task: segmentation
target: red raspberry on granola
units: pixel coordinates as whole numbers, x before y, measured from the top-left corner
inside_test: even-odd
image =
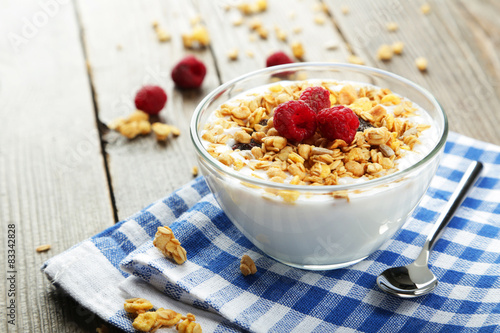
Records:
[[[300,142],[314,135],[317,126],[316,119],[316,113],[305,103],[298,101],[289,101],[279,105],[275,110],[273,118],[274,126],[280,135],[288,139]]]
[[[299,100],[304,102],[308,105],[317,113],[321,110],[325,108],[329,108],[331,106],[330,97],[330,92],[325,88],[318,86],[313,87],[309,87],[304,90],[301,94]]]
[[[317,113],[317,117],[318,127],[323,137],[324,137],[332,141],[338,139],[344,140],[348,145],[354,140],[359,124],[359,120],[357,116],[350,108],[341,105],[330,108],[323,109]]]

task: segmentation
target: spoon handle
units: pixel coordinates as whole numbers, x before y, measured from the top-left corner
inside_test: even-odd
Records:
[[[429,245],[429,250],[431,250],[436,242],[440,237],[442,232],[453,216],[458,207],[459,207],[465,198],[468,190],[476,181],[483,167],[482,163],[474,160],[465,172],[457,187],[451,196],[445,207],[443,209],[432,230],[427,237],[427,241]]]

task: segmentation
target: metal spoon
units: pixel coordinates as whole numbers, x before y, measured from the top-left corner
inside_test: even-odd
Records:
[[[476,181],[483,167],[482,162],[473,162],[466,171],[456,189],[453,193],[427,238],[420,254],[414,262],[406,266],[390,268],[381,273],[377,278],[377,285],[384,291],[390,294],[403,298],[411,298],[420,296],[430,292],[437,286],[438,281],[428,267],[428,261],[430,252],[446,226],[453,216],[456,210],[465,198],[468,190]]]

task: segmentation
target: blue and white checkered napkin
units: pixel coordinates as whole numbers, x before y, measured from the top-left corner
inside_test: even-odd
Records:
[[[182,313],[193,312],[206,332],[231,332],[245,330],[255,331],[328,332],[340,328],[344,331],[377,332],[449,331],[484,332],[500,332],[500,147],[451,133],[441,164],[428,192],[414,214],[400,231],[378,251],[361,262],[348,268],[331,271],[313,272],[288,267],[268,257],[252,245],[230,222],[214,200],[203,179],[199,178],[126,220],[49,260],[42,268],[53,282],[110,323],[132,333],[131,319],[123,311],[123,299],[130,297],[145,297],[158,307],[170,308]],[[431,268],[440,282],[432,294],[415,299],[403,300],[384,293],[376,286],[376,276],[388,267],[407,264],[418,255],[427,233],[471,160],[481,160],[485,165],[481,178],[462,205],[436,245],[430,259]],[[164,258],[151,244],[157,227],[169,224],[187,252],[188,261],[179,266]],[[239,270],[239,260],[243,254],[249,254],[255,261],[259,271],[254,275],[243,277]]]

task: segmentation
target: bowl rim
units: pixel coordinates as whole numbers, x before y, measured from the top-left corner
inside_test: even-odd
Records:
[[[366,189],[388,184],[394,181],[402,179],[407,175],[426,164],[436,156],[442,149],[446,142],[449,130],[447,116],[440,104],[436,99],[428,90],[408,79],[396,74],[380,69],[367,66],[351,64],[330,62],[303,62],[269,67],[247,73],[229,81],[219,86],[202,99],[202,100],[196,107],[191,119],[190,126],[190,134],[192,142],[195,147],[198,154],[213,167],[220,172],[241,181],[265,188],[271,188],[279,190],[289,190],[313,193],[329,193],[341,191]],[[325,185],[321,186],[301,185],[295,185],[272,182],[264,179],[248,176],[221,163],[208,153],[204,147],[198,134],[198,124],[200,120],[201,112],[208,103],[237,83],[253,76],[276,72],[275,74],[286,72],[303,70],[310,68],[317,69],[322,67],[350,69],[370,74],[376,74],[389,77],[400,81],[414,88],[428,99],[439,112],[443,122],[443,128],[440,139],[434,147],[426,156],[416,163],[407,168],[382,177],[358,183],[338,185]]]

